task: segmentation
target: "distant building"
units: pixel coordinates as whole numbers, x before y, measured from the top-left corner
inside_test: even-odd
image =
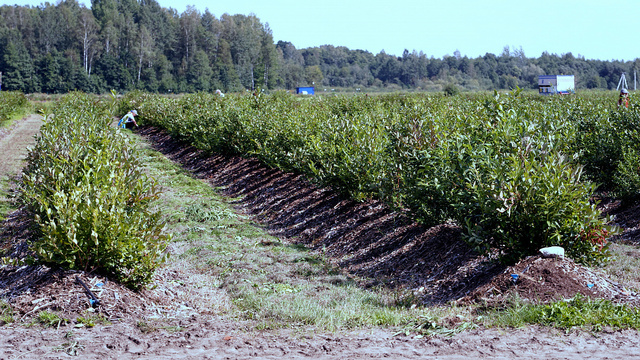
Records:
[[[574,75],[538,75],[538,81],[539,93],[544,95],[555,94],[568,94],[575,93],[575,79]]]
[[[314,95],[314,87],[296,87],[296,94],[309,95]]]

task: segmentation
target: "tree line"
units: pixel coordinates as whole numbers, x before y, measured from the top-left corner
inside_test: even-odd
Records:
[[[470,90],[481,90],[537,87],[537,76],[547,74],[575,74],[578,89],[590,88],[615,89],[622,73],[631,74],[640,67],[640,61],[590,60],[569,53],[560,55],[544,53],[538,58],[528,58],[522,49],[505,48],[499,56],[490,53],[474,58],[462,56],[458,50],[439,59],[421,52],[405,50],[401,56],[381,52],[375,55],[371,52],[330,45],[298,49],[289,41],[275,41],[268,23],[263,23],[256,15],[226,14],[217,17],[207,9],[203,13],[191,6],[180,14],[174,9],[161,7],[156,0],[92,0],[90,9],[74,0],[64,0],[54,4],[46,3],[36,6],[0,6],[0,71],[3,75],[2,89],[27,92],[63,93],[73,90],[100,93],[110,90],[125,91],[136,89],[159,93],[209,91],[241,91],[245,89],[291,89],[298,86],[357,88],[439,90],[449,84]]]

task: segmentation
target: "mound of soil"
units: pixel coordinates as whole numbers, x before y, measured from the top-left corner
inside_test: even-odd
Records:
[[[63,317],[71,320],[88,312],[95,312],[103,314],[110,321],[145,318],[148,313],[146,300],[141,295],[103,277],[89,275],[83,272],[54,270],[43,266],[32,266],[10,267],[5,266],[0,269],[0,279],[4,282],[0,286],[3,292],[0,296],[10,302],[14,311],[18,313],[23,317],[28,317],[44,310],[54,311]],[[92,295],[99,301],[92,302]],[[87,285],[88,291],[82,286]]]
[[[531,256],[508,268],[500,274],[494,277],[491,282],[480,287],[461,300],[465,302],[478,301],[489,302],[501,302],[516,294],[520,298],[544,303],[552,301],[571,298],[578,294],[593,298],[601,298],[638,305],[639,301],[638,294],[626,289],[620,284],[609,280],[605,275],[575,263],[571,259],[549,258],[544,258],[540,256]]]
[[[40,265],[31,266],[27,265],[18,266],[6,265],[0,265],[0,298],[10,302],[14,311],[23,317],[35,314],[39,311],[47,310],[56,312],[69,319],[73,319],[89,311],[96,311],[102,313],[111,321],[128,318],[143,318],[147,313],[148,304],[142,296],[118,283],[110,281],[105,277],[88,274],[82,271],[66,271],[53,269]],[[15,259],[21,259],[28,255],[28,242],[31,238],[30,221],[27,212],[21,209],[14,212],[3,222],[0,231],[0,247],[6,256]],[[88,291],[82,286],[81,281],[87,286],[93,295],[99,300],[95,305],[91,303],[91,297]]]

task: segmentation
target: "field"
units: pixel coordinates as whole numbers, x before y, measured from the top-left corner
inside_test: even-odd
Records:
[[[2,292],[10,301],[3,306],[3,356],[34,356],[48,358],[78,354],[94,354],[108,357],[191,358],[272,358],[285,356],[295,358],[364,358],[388,356],[411,358],[509,357],[516,352],[526,357],[565,358],[601,357],[624,358],[638,350],[637,279],[637,242],[638,210],[635,202],[606,198],[598,207],[610,215],[617,214],[621,230],[609,247],[615,258],[603,266],[586,267],[571,261],[547,260],[531,257],[512,266],[489,253],[477,252],[460,225],[452,221],[430,225],[415,221],[416,214],[356,186],[343,191],[335,181],[326,187],[293,169],[278,170],[262,153],[247,158],[231,151],[197,148],[187,143],[189,136],[177,136],[150,124],[151,116],[140,103],[142,128],[122,133],[140,149],[135,153],[146,175],[157,180],[161,193],[148,210],[158,212],[172,238],[168,240],[169,258],[157,268],[147,287],[137,293],[97,272],[51,270],[46,266],[2,267]],[[22,210],[11,213],[4,222],[1,237],[6,257],[26,248],[17,245],[31,238],[27,214]],[[102,304],[94,309],[88,303],[86,292],[74,281],[77,275],[99,295]],[[19,121],[8,134],[16,134],[22,125],[37,131],[29,121]],[[510,279],[513,272],[524,275],[515,286]],[[579,292],[585,296],[566,303]],[[3,156],[15,157],[3,149]]]

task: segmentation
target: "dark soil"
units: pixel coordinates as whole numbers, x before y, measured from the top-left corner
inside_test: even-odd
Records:
[[[599,205],[604,215],[609,215],[614,216],[613,222],[619,226],[624,231],[620,234],[614,236],[609,240],[632,245],[640,245],[640,200],[624,203],[619,200],[605,198],[601,200]]]
[[[263,223],[273,235],[307,246],[328,256],[330,261],[353,274],[361,277],[364,286],[381,285],[411,289],[427,304],[442,304],[451,301],[500,300],[516,292],[521,298],[545,302],[562,298],[569,298],[579,293],[586,296],[616,300],[636,304],[638,300],[636,294],[607,279],[606,275],[596,272],[567,259],[543,259],[538,256],[528,258],[509,268],[489,257],[477,255],[462,239],[460,229],[453,224],[443,224],[430,228],[421,226],[377,201],[355,202],[347,199],[328,188],[318,188],[302,176],[265,167],[256,160],[217,154],[209,155],[172,138],[163,130],[145,127],[138,132],[148,139],[154,148],[185,167],[196,177],[204,179],[231,197],[238,197],[237,206]],[[605,210],[608,214],[617,214],[617,221],[624,231],[617,239],[636,239],[640,217],[639,204],[623,207],[618,203],[609,203]],[[519,274],[519,280],[514,284],[511,274]]]
[[[444,224],[429,228],[416,224],[401,214],[392,211],[379,201],[354,202],[328,188],[316,187],[302,176],[265,167],[259,161],[238,156],[209,155],[174,139],[164,131],[149,127],[139,129],[139,134],[147,138],[155,149],[187,169],[196,177],[205,180],[228,196],[240,199],[234,202],[239,209],[263,223],[272,234],[293,243],[302,244],[325,255],[336,265],[361,278],[364,286],[381,285],[419,290],[421,296],[426,304],[439,304],[458,299],[487,283],[506,268],[490,258],[476,254],[462,239],[460,229],[452,224]]]

